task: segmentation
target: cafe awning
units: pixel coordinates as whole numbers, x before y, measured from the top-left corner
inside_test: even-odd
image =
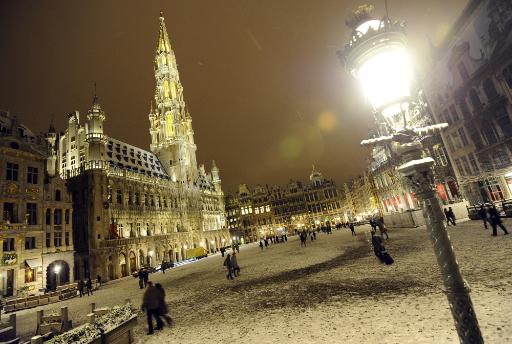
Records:
[[[40,266],[41,266],[41,264],[39,259],[26,259],[25,262],[26,267],[32,268],[32,269],[37,267]]]

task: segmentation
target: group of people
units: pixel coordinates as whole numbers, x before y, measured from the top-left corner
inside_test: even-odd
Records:
[[[260,239],[259,246],[261,250],[262,252],[263,250],[263,249],[268,247],[270,243],[274,244],[275,243],[282,243],[287,242],[288,238],[286,234],[279,236],[278,235],[266,237],[262,239]]]
[[[83,279],[80,279],[77,284],[77,288],[79,293],[79,297],[81,297],[85,295],[85,293],[84,288],[86,291],[88,296],[91,295],[93,295],[93,284],[91,279],[90,277],[85,281],[85,283]]]
[[[454,213],[452,207],[447,208],[449,209],[444,208],[444,214],[447,222],[447,226],[450,226],[451,223],[454,226],[456,226],[456,218]]]
[[[306,230],[303,230],[303,231],[299,233],[299,237],[301,244],[300,242],[301,247],[306,247],[306,245],[308,237],[308,233],[311,241],[315,241],[317,238],[316,230],[314,229],[313,231],[309,232],[306,232]]]
[[[151,336],[154,332],[154,330],[159,330],[163,329],[164,324],[161,318],[164,318],[168,326],[172,326],[173,322],[172,318],[169,314],[168,307],[165,301],[165,291],[161,284],[157,282],[154,286],[151,281],[146,281],[146,289],[143,296],[143,300],[141,308],[147,315],[148,330],[147,334]],[[157,327],[153,328],[153,317],[156,321],[156,326]]]
[[[381,216],[378,217],[370,218],[369,223],[371,227],[373,232],[376,232],[378,228],[380,233],[380,237],[382,238],[386,237],[386,239],[390,239],[388,234],[387,229],[384,223],[384,218]]]
[[[488,222],[491,226],[493,231],[492,236],[497,236],[497,227],[500,227],[503,231],[505,235],[508,235],[509,233],[504,225],[503,225],[500,214],[495,205],[490,205],[488,204],[484,205],[483,203],[478,211],[479,218],[483,220],[484,228],[488,230]]]
[[[141,289],[145,288],[148,284],[149,280],[149,273],[146,269],[142,268],[144,269],[140,269],[138,273],[139,284],[139,288]]]
[[[233,280],[235,276],[236,277],[240,277],[240,268],[237,261],[236,252],[233,251],[232,254],[227,254],[226,258],[223,264],[225,268],[226,266],[227,272],[226,278],[229,280]]]

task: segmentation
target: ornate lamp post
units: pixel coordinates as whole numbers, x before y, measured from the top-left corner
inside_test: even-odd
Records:
[[[434,161],[431,157],[424,157],[421,140],[423,136],[438,132],[447,127],[446,123],[421,127],[414,127],[410,124],[415,117],[420,117],[425,109],[420,90],[413,87],[413,69],[407,54],[407,43],[403,24],[391,22],[386,16],[381,20],[376,20],[371,17],[372,6],[360,6],[346,24],[353,29],[352,38],[338,54],[347,71],[354,75],[360,82],[368,99],[372,106],[382,137],[362,141],[361,145],[371,145],[388,144],[403,163],[397,169],[409,184],[421,203],[426,224],[442,276],[447,297],[461,343],[483,343],[482,337],[469,293],[469,289],[462,276],[444,222],[444,215],[436,193],[432,168]]]

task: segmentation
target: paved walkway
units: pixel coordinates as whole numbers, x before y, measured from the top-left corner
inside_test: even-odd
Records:
[[[151,276],[151,280],[164,284],[176,326],[149,337],[145,335],[145,319],[141,318],[136,329],[136,337],[139,343],[191,343],[201,342],[216,343],[231,341],[250,343],[453,343],[458,341],[445,295],[441,291],[441,281],[432,248],[424,228],[389,230],[391,239],[384,243],[397,263],[391,266],[385,266],[377,262],[362,232],[368,228],[357,227],[358,236],[353,238],[348,230],[334,231],[332,235],[319,234],[318,240],[301,249],[295,237],[285,243],[272,245],[262,253],[258,246],[243,246],[238,258],[242,271],[241,277],[227,282],[221,256],[215,256]],[[501,343],[512,342],[512,328],[508,318],[512,311],[512,275],[510,254],[512,247],[512,235],[493,237],[481,228],[480,222],[469,221],[448,229],[464,276],[472,287],[472,296],[486,343]],[[110,306],[131,298],[137,306],[140,302],[142,293],[135,278],[127,278],[106,285],[91,297],[79,298],[44,307],[48,309],[67,305],[74,324],[85,322],[89,302],[95,302],[99,306]],[[28,337],[35,328],[35,309],[18,311],[18,333]],[[506,223],[512,229],[512,220]]]

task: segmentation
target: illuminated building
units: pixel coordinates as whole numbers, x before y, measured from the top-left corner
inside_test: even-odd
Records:
[[[213,253],[229,238],[229,232],[225,228],[225,210],[219,170],[214,161],[208,173],[203,166],[197,166],[192,119],[186,107],[174,52],[171,47],[162,13],[155,57],[155,103],[149,113],[151,144],[151,152],[107,136],[104,132],[104,122],[108,117],[101,107],[96,95],[84,122],[80,123],[80,115],[77,111],[69,115],[68,127],[60,139],[59,169],[62,177],[67,179],[73,198],[76,259],[75,274],[80,277],[101,275],[106,280],[116,279],[147,265],[154,266],[164,261],[177,261],[185,258],[187,249],[202,247]]]
[[[485,1],[470,1],[440,46],[433,48],[432,63],[426,85],[427,94],[437,123],[446,122],[451,126],[441,134],[451,160],[455,168],[456,176],[466,199],[472,204],[487,201],[495,201],[512,197],[512,158],[510,140],[512,133],[512,39],[510,33],[512,29],[512,6],[509,0],[487,0]]]
[[[52,289],[73,280],[74,250],[72,236],[72,206],[71,197],[66,188],[65,181],[56,174],[56,134],[52,125],[45,137],[35,135],[26,127],[18,122],[17,118],[7,112],[0,112],[0,201],[2,209],[2,216],[0,224],[0,288],[2,296],[37,294],[40,289]]]

